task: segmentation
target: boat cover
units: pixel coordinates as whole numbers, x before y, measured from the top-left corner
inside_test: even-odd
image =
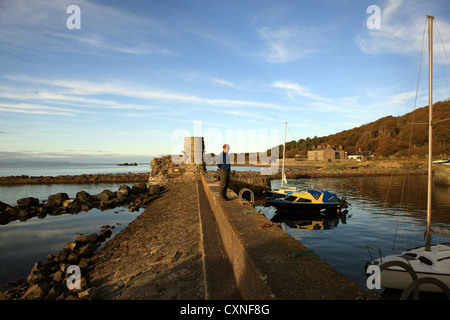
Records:
[[[334,202],[339,201],[339,200],[336,194],[327,191],[323,191],[323,202]]]

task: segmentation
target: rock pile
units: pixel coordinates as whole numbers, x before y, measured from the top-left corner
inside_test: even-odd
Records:
[[[89,279],[83,276],[92,265],[92,260],[94,260],[94,254],[98,247],[112,234],[110,226],[104,226],[99,234],[94,233],[86,235],[80,235],[72,242],[67,243],[59,252],[56,256],[50,254],[47,257],[48,262],[44,264],[40,261],[35,263],[27,277],[19,279],[6,285],[12,289],[0,293],[0,300],[69,300],[90,299],[95,297],[95,288],[89,288]],[[69,270],[74,267],[79,268],[79,278],[71,277],[76,274]],[[78,283],[78,286],[73,285]]]
[[[0,224],[6,224],[15,220],[25,221],[33,217],[44,218],[47,214],[51,215],[74,214],[96,208],[102,210],[114,208],[118,206],[128,207],[130,211],[137,211],[142,207],[144,207],[153,200],[157,198],[161,190],[159,185],[148,185],[144,183],[133,184],[131,188],[127,185],[121,185],[116,193],[109,190],[105,190],[96,195],[91,195],[83,190],[77,193],[75,199],[70,199],[66,193],[59,193],[49,196],[47,201],[40,203],[39,199],[32,197],[28,197],[17,200],[17,205],[13,206],[0,201]]]
[[[40,184],[78,184],[101,183],[118,183],[141,182],[146,182],[150,173],[117,173],[115,174],[93,174],[71,175],[49,176],[28,176],[28,175],[0,177],[0,185],[17,185]]]
[[[152,170],[150,174],[149,181],[154,181],[159,179],[161,181],[165,181],[170,178],[175,178],[184,176],[191,177],[206,171],[206,166],[204,162],[201,164],[188,164],[183,162],[181,156],[173,156],[169,155],[158,158],[154,158],[151,162],[151,168]]]

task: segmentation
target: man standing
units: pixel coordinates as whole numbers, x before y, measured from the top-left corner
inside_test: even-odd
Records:
[[[230,159],[228,153],[230,149],[230,147],[227,143],[223,145],[223,150],[220,154],[217,161],[218,171],[219,169],[220,184],[219,189],[222,200],[230,200],[227,196],[227,190],[230,178],[231,164]]]

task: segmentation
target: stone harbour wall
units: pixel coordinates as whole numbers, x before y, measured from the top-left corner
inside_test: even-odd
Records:
[[[0,201],[0,224],[5,224],[16,220],[25,221],[36,216],[43,219],[47,214],[50,215],[75,214],[83,211],[87,211],[93,208],[97,208],[102,210],[109,209],[119,206],[128,207],[130,211],[136,211],[145,206],[153,200],[157,198],[161,190],[159,185],[148,185],[145,183],[138,183],[130,187],[126,184],[119,187],[118,191],[105,190],[96,195],[91,195],[85,191],[81,191],[76,194],[75,198],[71,199],[66,193],[59,193],[49,196],[47,200],[41,203],[38,198],[30,197],[21,198],[17,200],[17,205],[11,205]]]

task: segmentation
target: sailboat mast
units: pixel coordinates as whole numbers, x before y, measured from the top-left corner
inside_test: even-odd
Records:
[[[429,62],[429,74],[428,72],[429,80],[429,124],[428,122],[429,129],[428,136],[429,134],[428,141],[429,145],[428,150],[428,176],[427,209],[427,220],[426,237],[425,250],[430,252],[431,240],[431,210],[432,188],[432,111],[433,103],[432,99],[433,81],[433,24],[434,16],[427,16],[428,22],[428,40]]]
[[[287,122],[285,122],[284,138],[283,151],[282,171],[282,175],[281,180],[282,180],[281,185],[282,188],[284,186],[285,174],[285,154],[286,134]]]

